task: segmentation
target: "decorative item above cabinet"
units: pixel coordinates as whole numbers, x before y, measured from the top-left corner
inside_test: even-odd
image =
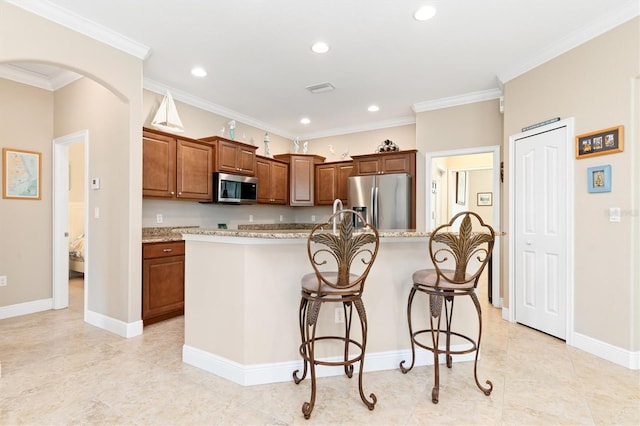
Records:
[[[252,176],[255,176],[256,170],[256,146],[235,141],[218,136],[213,136],[200,139],[200,141],[210,143],[215,148],[214,163],[214,171]]]

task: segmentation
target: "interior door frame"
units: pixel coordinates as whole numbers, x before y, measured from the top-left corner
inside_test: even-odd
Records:
[[[69,284],[68,233],[69,210],[68,212],[69,196],[68,192],[69,186],[69,145],[77,143],[84,143],[84,178],[85,186],[84,191],[85,253],[84,276],[84,312],[87,313],[89,287],[88,283],[89,271],[89,250],[90,246],[88,205],[89,195],[88,174],[89,158],[89,133],[87,129],[53,139],[53,212],[52,225],[53,234],[52,238],[53,244],[52,258],[53,274],[52,285],[53,309],[60,309],[68,307],[69,303],[68,282]]]
[[[501,149],[500,145],[477,147],[444,151],[426,152],[426,166],[425,170],[427,182],[426,187],[430,192],[432,176],[432,164],[434,158],[458,156],[476,154],[493,153],[493,223],[501,225],[501,197],[500,164],[501,158],[500,153]],[[492,277],[492,282],[498,285],[493,285],[492,292],[492,305],[500,309],[503,305],[503,301],[500,295],[501,260],[502,260],[500,244],[496,243],[494,246],[493,256]],[[426,214],[427,218],[426,229],[429,231],[433,230],[433,226],[431,212],[431,194],[427,194],[426,199]]]
[[[509,226],[508,233],[509,237],[508,256],[509,270],[508,274],[509,308],[506,317],[510,322],[515,322],[515,234],[515,198],[514,193],[516,169],[515,144],[518,139],[530,137],[543,133],[566,127],[566,142],[565,146],[566,152],[565,176],[567,184],[566,202],[565,206],[567,214],[566,245],[567,266],[566,279],[566,337],[565,341],[567,345],[572,345],[572,335],[574,328],[574,288],[575,284],[574,247],[575,202],[574,147],[575,130],[574,118],[572,117],[554,123],[509,136],[509,162],[511,166],[508,170],[509,196],[508,210],[509,218]]]

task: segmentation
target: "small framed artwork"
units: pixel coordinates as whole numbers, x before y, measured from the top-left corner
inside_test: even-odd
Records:
[[[2,152],[3,162],[3,198],[8,199],[41,200],[41,153],[8,148],[3,148]]]
[[[479,192],[481,193],[477,193],[477,205],[480,206],[492,206],[492,192]]]
[[[611,192],[611,186],[612,182],[611,177],[611,165],[602,165],[604,166],[591,167],[587,169],[588,185],[588,192],[590,193]]]
[[[578,159],[619,152],[623,152],[624,143],[623,126],[618,126],[576,136],[576,158]]]
[[[460,171],[456,173],[456,203],[460,205],[466,205],[466,171]]]

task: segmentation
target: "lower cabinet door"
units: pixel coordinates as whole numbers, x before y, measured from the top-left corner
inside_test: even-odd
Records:
[[[184,256],[172,256],[170,257],[147,259],[143,261],[143,283],[142,318],[145,324],[152,323],[154,319],[159,320],[184,313],[184,271],[185,263]]]

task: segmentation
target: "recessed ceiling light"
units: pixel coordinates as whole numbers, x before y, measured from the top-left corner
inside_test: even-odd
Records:
[[[436,15],[437,11],[435,7],[430,5],[429,5],[419,8],[414,14],[414,18],[419,21],[424,21],[428,20],[432,18]]]
[[[305,125],[310,124],[310,119],[306,117],[305,117],[300,120],[300,123]]]
[[[371,112],[376,112],[380,110],[378,109],[380,109],[378,105],[371,105],[368,107],[368,111]]]
[[[314,43],[311,48],[313,52],[318,53],[325,53],[329,51],[329,46],[324,42],[320,41],[315,43]]]
[[[204,68],[200,67],[195,67],[191,70],[191,74],[194,76],[199,77],[205,77],[207,74],[206,70]]]

